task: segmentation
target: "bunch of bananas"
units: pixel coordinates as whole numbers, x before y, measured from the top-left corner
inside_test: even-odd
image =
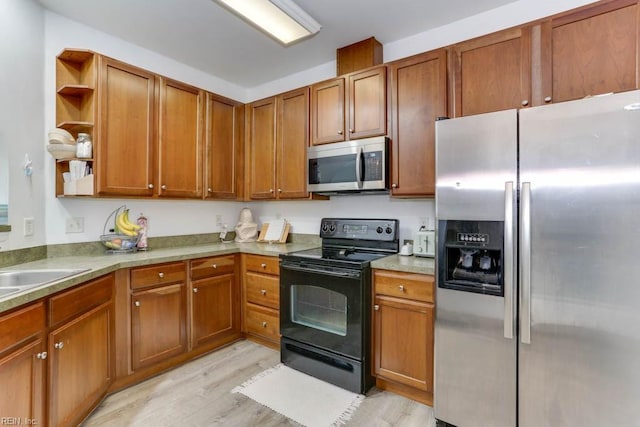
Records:
[[[115,232],[118,233],[129,236],[138,236],[138,231],[142,228],[138,225],[133,223],[129,220],[129,209],[124,209],[116,215],[115,222]]]

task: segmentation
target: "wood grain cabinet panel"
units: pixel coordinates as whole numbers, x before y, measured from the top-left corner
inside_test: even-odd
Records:
[[[393,62],[388,65],[391,94],[392,135],[391,140],[392,157],[391,168],[391,195],[400,197],[421,196],[435,196],[435,123],[436,119],[447,115],[447,51],[442,49]]]
[[[205,199],[238,199],[243,195],[242,186],[243,160],[244,106],[234,101],[207,92],[206,97],[206,132],[205,145],[206,149],[205,160],[205,190],[204,195]]]
[[[279,321],[279,258],[258,255],[244,254],[242,263],[243,285],[243,330],[248,337],[273,348],[279,349],[280,344]]]
[[[328,143],[345,141],[346,137],[345,132],[345,116],[346,112],[345,103],[345,78],[338,78],[315,84],[311,88],[311,97],[312,137],[311,141],[312,145],[316,145]]]
[[[203,165],[205,92],[199,89],[173,80],[161,78],[160,93],[160,106],[158,152],[158,180],[160,184],[158,191],[159,196],[190,198],[201,198],[203,181],[202,174]]]
[[[531,92],[531,30],[528,26],[502,31],[455,45],[451,49],[451,57],[452,65],[450,69],[453,93],[452,100],[452,115],[457,117],[530,106]]]
[[[111,325],[112,308],[110,304],[104,304],[50,333],[49,338],[50,369],[49,392],[49,426],[75,426],[87,415],[106,393],[112,378],[111,359]]]
[[[45,341],[45,316],[44,303],[32,304],[11,313],[0,316],[0,385],[0,416],[4,419],[18,419],[25,423],[25,419],[33,420],[33,424],[42,425],[46,424],[45,415],[45,403],[47,351]]]
[[[238,315],[239,311],[236,305],[236,282],[234,274],[226,274],[202,279],[192,282],[192,308],[191,339],[192,347],[197,347],[216,338],[220,335],[232,332],[239,332],[240,327]]]
[[[249,152],[247,158],[248,183],[249,187],[248,196],[252,199],[276,199],[276,172],[276,97],[271,97],[266,99],[251,103],[247,108],[247,147]]]
[[[97,195],[113,195],[147,197],[153,195],[156,182],[154,178],[155,122],[156,106],[155,93],[157,85],[157,79],[155,74],[106,57],[101,57],[100,76],[100,131],[97,146],[95,170],[97,174]]]
[[[131,295],[132,360],[132,367],[134,371],[143,367],[149,366],[185,351],[187,347],[186,324],[186,299],[184,282],[171,285],[161,286],[136,292]]]
[[[390,390],[432,406],[433,394],[434,297],[434,276],[375,269],[373,275],[373,319],[372,348],[374,365],[373,374],[376,378],[377,388]]]
[[[639,87],[638,67],[639,49],[640,7],[636,0],[623,0],[612,2],[600,2],[574,12],[564,13],[542,23],[540,36],[542,91],[537,98],[537,104],[572,100],[591,95],[632,90]]]

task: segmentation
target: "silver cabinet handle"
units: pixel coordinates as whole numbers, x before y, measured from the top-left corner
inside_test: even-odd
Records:
[[[278,193],[282,193],[282,189],[280,188],[278,188]]]
[[[344,134],[343,133],[342,129],[341,131],[340,129],[337,133],[340,135]]]
[[[267,267],[266,263],[262,263],[261,266],[263,269]]]
[[[198,292],[198,288],[193,288],[193,292],[196,293]]]
[[[379,305],[374,305],[373,307],[375,311],[379,311],[379,307],[380,309]]]
[[[404,292],[405,290],[405,289],[404,285],[399,285],[399,287],[398,287],[401,292]]]
[[[152,184],[148,184],[148,188],[151,189],[155,188],[154,187],[154,185]]]
[[[514,299],[515,295],[514,286],[515,282],[514,277],[515,268],[514,245],[514,223],[513,219],[514,211],[514,182],[506,182],[504,193],[504,253],[504,338],[510,339],[514,339]]]
[[[529,102],[528,100],[523,100],[521,103],[522,106],[527,106]]]
[[[267,294],[267,291],[264,289],[263,288],[260,292],[263,296]]]
[[[531,339],[530,333],[531,325],[531,220],[530,216],[531,194],[530,182],[523,182],[521,193],[520,244],[520,282],[521,286],[520,299],[520,332],[521,342],[525,344],[531,344]]]
[[[140,307],[141,303],[140,305],[140,301],[135,301],[134,304],[136,307]]]
[[[161,189],[164,190],[168,189],[167,188],[167,186],[165,185],[161,185]]]
[[[217,269],[217,264],[212,264],[212,266],[210,266],[214,269]]]
[[[544,98],[544,101],[547,103],[551,102],[552,98],[551,96],[548,96]]]
[[[159,272],[158,275],[158,277],[162,279],[163,277],[164,279],[164,274],[163,272]]]
[[[267,326],[267,322],[265,321],[263,321],[261,325],[262,325],[263,328],[266,328]]]
[[[349,127],[349,132],[352,133],[354,132],[354,129],[350,128]]]
[[[47,352],[39,352],[41,353],[37,353],[36,358],[43,360],[47,358],[48,354]]]
[[[398,187],[397,184],[393,183],[392,186],[393,190],[394,189]]]
[[[207,191],[209,193],[213,192],[212,191],[212,188],[208,188]]]
[[[58,349],[62,349],[64,347],[64,343],[61,341],[62,342],[58,342],[54,344],[54,348]]]

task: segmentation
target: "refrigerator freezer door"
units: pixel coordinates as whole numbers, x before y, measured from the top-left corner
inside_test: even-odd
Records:
[[[512,427],[516,425],[516,364],[517,342],[514,332],[512,289],[504,289],[507,298],[453,290],[437,287],[435,338],[435,415],[437,419],[457,426],[472,427]],[[511,110],[437,122],[436,162],[437,166],[436,195],[437,220],[504,221],[510,228],[504,232],[513,238],[515,227],[515,203],[517,152],[517,110]],[[437,262],[442,262],[441,244],[444,240],[439,231]],[[505,215],[511,215],[510,221],[505,221]]]
[[[530,229],[529,236],[521,236],[521,241],[530,238],[530,248],[520,248],[521,253],[530,251],[530,271],[521,273],[530,273],[530,292],[521,292],[521,308],[530,306],[530,324],[519,325],[530,330],[530,343],[524,343],[520,336],[519,355],[519,427],[564,426],[638,425],[640,419],[640,358],[640,257],[640,111],[634,109],[632,104],[640,102],[640,92],[635,91],[527,109],[520,112],[520,183],[529,183],[529,209]]]

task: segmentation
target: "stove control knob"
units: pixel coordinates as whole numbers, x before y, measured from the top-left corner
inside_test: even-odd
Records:
[[[379,226],[378,226],[376,230],[377,233],[379,234],[383,233],[383,228]]]
[[[334,224],[330,224],[329,229],[331,233],[335,232],[336,230],[336,225]]]
[[[329,229],[328,224],[326,224],[326,223],[322,225],[322,232],[325,232],[325,234],[328,230]]]
[[[391,234],[393,231],[393,229],[389,226],[387,226],[385,231],[386,231],[387,234]]]

